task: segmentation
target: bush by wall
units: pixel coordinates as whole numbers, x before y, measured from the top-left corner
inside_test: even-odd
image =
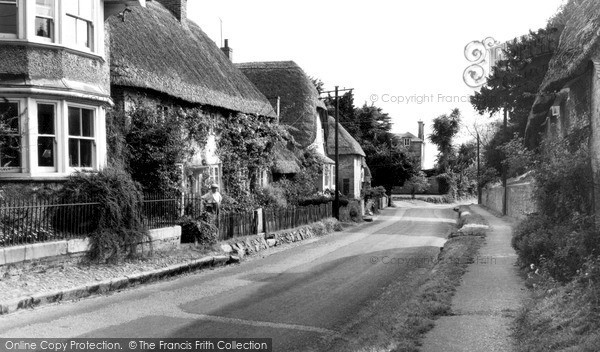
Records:
[[[91,260],[103,262],[108,261],[115,261],[125,256],[132,256],[136,254],[135,246],[147,238],[148,232],[142,221],[140,208],[143,198],[140,185],[133,181],[130,175],[122,170],[108,168],[97,173],[85,172],[79,172],[70,177],[58,194],[62,202],[71,203],[98,202],[99,206],[93,214],[87,214],[87,221],[84,226],[89,226],[91,243],[89,254]],[[73,208],[65,208],[55,215],[54,222],[57,227],[61,226],[60,219],[68,216],[61,212],[69,212]]]

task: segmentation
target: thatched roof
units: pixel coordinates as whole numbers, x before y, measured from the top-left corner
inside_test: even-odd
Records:
[[[154,90],[188,102],[202,104],[250,114],[269,116],[275,116],[275,112],[268,101],[245,76],[230,61],[210,38],[193,22],[186,20],[185,25],[178,21],[174,15],[157,1],[147,2],[146,8],[139,7],[131,8],[123,20],[117,16],[112,17],[107,21],[110,34],[111,64],[111,83],[114,85]]]
[[[281,143],[277,143],[274,147],[274,164],[272,168],[272,173],[287,174],[298,173],[300,170],[300,162],[294,153]]]
[[[339,127],[338,148],[340,155],[348,155],[352,154],[359,155],[364,157],[365,153],[360,145],[340,123]],[[327,141],[327,155],[335,155],[335,118],[329,115],[328,120],[328,127],[329,131]]]
[[[315,141],[318,116],[317,107],[325,109],[325,105],[319,99],[317,91],[310,79],[294,61],[281,61],[279,62],[256,62],[235,64],[246,75],[271,102],[275,108],[278,96],[280,100],[280,123],[290,127],[289,131],[295,139],[303,148],[308,146]]]
[[[581,73],[586,69],[590,59],[597,51],[600,47],[600,3],[596,0],[578,0],[579,5],[574,7],[573,13],[571,14],[561,35],[557,50],[550,62],[548,70],[544,80],[541,86],[543,92],[559,90],[568,81]]]

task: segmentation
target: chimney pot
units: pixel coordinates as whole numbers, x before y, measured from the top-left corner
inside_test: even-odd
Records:
[[[228,39],[224,39],[224,45],[221,49],[222,51],[229,60],[232,61],[232,52],[233,50],[229,47],[228,43]]]

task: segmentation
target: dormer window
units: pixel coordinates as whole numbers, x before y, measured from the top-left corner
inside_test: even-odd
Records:
[[[18,13],[17,0],[0,0],[0,38],[16,38],[18,33]]]
[[[410,146],[411,144],[411,139],[409,138],[404,138],[404,146]]]

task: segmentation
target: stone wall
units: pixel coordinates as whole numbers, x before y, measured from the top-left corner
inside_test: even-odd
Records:
[[[25,262],[36,260],[44,260],[57,257],[80,257],[84,255],[88,252],[90,244],[89,238],[82,238],[78,239],[73,239],[22,245],[0,248],[0,266]],[[152,250],[157,251],[172,249],[178,247],[181,241],[181,226],[173,226],[164,228],[149,230],[149,240],[139,244],[138,251],[145,252]]]
[[[533,195],[534,187],[533,179],[527,176],[523,176],[513,179],[509,179],[507,183],[507,215],[519,219],[524,219],[527,215],[536,211],[536,207]],[[482,204],[488,208],[498,213],[503,213],[504,189],[500,183],[486,186],[482,191]]]

